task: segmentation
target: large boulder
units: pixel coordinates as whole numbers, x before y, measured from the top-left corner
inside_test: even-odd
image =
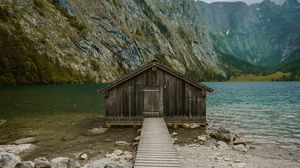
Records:
[[[15,168],[34,168],[35,166],[34,162],[30,161],[23,161],[25,162],[20,162],[16,164]]]
[[[37,140],[35,138],[31,137],[25,137],[27,138],[22,138],[17,140],[12,143],[17,145],[21,144],[29,144],[37,142]]]
[[[80,166],[79,162],[74,159],[66,157],[59,157],[52,159],[50,162],[51,168],[80,168]]]
[[[34,158],[35,168],[50,168],[51,167],[49,161],[44,157],[39,157],[35,159]]]
[[[0,152],[0,168],[14,168],[17,163],[20,162],[20,158],[19,157],[14,155],[14,154],[4,152]]]
[[[246,145],[246,140],[243,136],[239,134],[235,134],[235,136],[233,138],[233,144],[236,145],[243,144],[241,145]]]
[[[213,130],[211,131],[210,136],[211,137],[216,139],[219,140],[227,142],[230,142],[231,138],[231,136],[230,131],[225,129],[226,128],[218,128],[220,129]]]

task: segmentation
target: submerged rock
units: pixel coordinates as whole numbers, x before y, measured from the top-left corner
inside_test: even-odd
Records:
[[[195,123],[191,123],[190,126],[191,129],[195,129],[200,127],[200,124]]]
[[[99,127],[101,128],[95,128],[88,130],[89,135],[98,135],[103,133],[107,131],[107,128]]]
[[[7,120],[1,119],[0,120],[0,125],[4,124],[6,121]]]
[[[140,140],[140,136],[138,136],[134,138],[134,141],[139,141]]]
[[[116,141],[116,144],[119,145],[128,145],[129,147],[130,143],[123,141]]]
[[[225,129],[226,128],[220,128],[216,130],[212,130],[210,134],[210,137],[215,138],[215,139],[227,142],[230,142],[231,138],[231,136],[230,131]]]
[[[34,168],[35,166],[34,162],[30,161],[23,161],[25,162],[20,162],[16,164],[15,168]]]
[[[179,134],[176,132],[172,132],[171,135],[173,136],[177,136]]]
[[[51,167],[49,161],[44,157],[39,157],[35,159],[34,158],[35,168],[50,168]]]
[[[88,159],[88,155],[85,153],[84,153],[80,155],[79,158],[79,159],[84,160]]]
[[[190,128],[190,124],[188,123],[184,123],[182,126],[182,127],[187,129]]]
[[[16,145],[23,144],[29,144],[37,142],[37,140],[33,137],[25,137],[27,138],[22,138],[17,140],[12,143],[14,144],[18,144]]]
[[[236,134],[233,139],[233,143],[234,145],[238,145],[241,144],[246,145],[246,139],[241,135],[240,134]]]
[[[21,144],[19,145],[0,145],[0,152],[5,152],[17,154],[28,152],[29,152],[35,149],[36,147],[35,145],[31,144]]]
[[[17,163],[20,162],[20,158],[19,157],[14,155],[14,154],[4,152],[0,152],[0,167],[3,168],[14,168]]]

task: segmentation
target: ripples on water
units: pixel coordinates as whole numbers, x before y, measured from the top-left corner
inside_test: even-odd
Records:
[[[207,115],[209,124],[215,126],[225,127],[235,132],[240,132],[246,136],[248,140],[258,143],[271,143],[283,145],[291,145],[300,146],[300,82],[211,82],[205,83],[216,91],[208,95]],[[96,93],[96,89],[105,85],[93,84],[77,85],[48,85],[16,86],[0,86],[0,119],[5,118],[25,116],[32,116],[36,118],[40,116],[56,114],[63,115],[66,113],[87,114],[97,114],[101,115],[104,103],[103,96]]]
[[[251,141],[255,143],[271,143],[283,145],[293,145],[300,146],[300,82],[229,82],[215,83],[205,83],[216,91],[208,96],[208,110],[207,115],[209,124],[215,126],[224,127],[236,132],[240,132],[246,136]]]

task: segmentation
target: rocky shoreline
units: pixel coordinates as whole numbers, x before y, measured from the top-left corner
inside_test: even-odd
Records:
[[[287,166],[292,168],[300,167],[299,153],[284,153],[280,154],[276,157],[260,149],[260,147],[248,144],[244,136],[237,133],[233,133],[223,128],[202,128],[196,124],[184,124],[181,126],[173,125],[169,125],[170,134],[179,153],[183,167],[195,168],[200,167],[240,168],[269,167],[273,168]],[[27,137],[19,139],[7,145],[0,145],[0,167],[3,168],[104,168],[129,168],[133,167],[135,155],[139,139],[139,135],[131,140],[131,142],[121,141],[115,141],[114,144],[119,147],[111,152],[107,152],[104,154],[92,156],[85,152],[78,153],[72,157],[68,156],[56,157],[49,160],[45,157],[37,157],[31,160],[22,160],[23,156],[33,151],[38,147],[34,144],[39,141],[32,137]],[[109,129],[100,127],[98,128],[94,128],[87,131],[90,136],[92,136],[109,132]],[[137,134],[140,134],[141,129],[137,130]],[[94,149],[98,150],[102,149]]]
[[[132,167],[133,163],[134,156],[133,151],[129,151],[125,149],[133,149],[137,147],[138,142],[138,138],[132,139],[132,142],[120,141],[115,141],[115,144],[119,149],[114,150],[112,153],[106,152],[104,155],[102,149],[98,155],[91,155],[91,158],[86,152],[82,152],[77,154],[72,157],[60,156],[62,157],[55,157],[50,160],[45,157],[37,157],[31,160],[24,160],[23,158],[36,150],[38,146],[34,144],[40,141],[32,137],[25,137],[5,145],[0,145],[0,168],[104,168],[127,168]],[[93,137],[109,132],[109,128],[105,128],[101,127],[94,128],[87,130],[83,135]],[[105,141],[111,142],[114,139],[106,139]],[[136,134],[140,133],[139,129]]]

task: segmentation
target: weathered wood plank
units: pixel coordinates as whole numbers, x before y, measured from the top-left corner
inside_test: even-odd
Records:
[[[144,118],[141,134],[141,136],[137,152],[135,163],[135,168],[161,167],[181,167],[181,164],[179,160],[178,153],[176,149],[173,145],[173,143],[166,125],[164,118]]]

